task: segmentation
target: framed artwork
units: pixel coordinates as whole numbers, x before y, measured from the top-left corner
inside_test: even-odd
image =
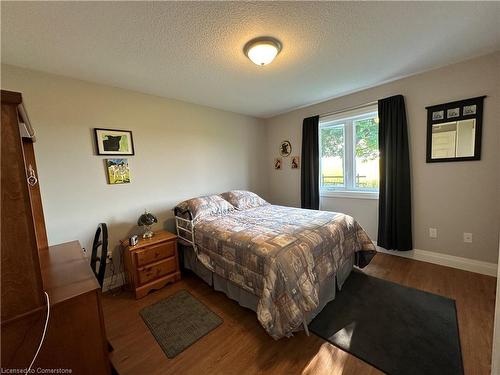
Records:
[[[275,158],[274,165],[274,169],[279,170],[282,168],[282,158]]]
[[[444,119],[444,110],[439,110],[441,111],[436,111],[432,113],[432,119],[433,121],[440,120]]]
[[[447,110],[447,118],[455,118],[460,116],[460,108],[452,108]]]
[[[471,115],[475,115],[477,110],[477,105],[475,104],[473,105],[468,105],[463,107],[463,116]]]
[[[298,156],[293,156],[291,162],[291,168],[294,169],[299,169],[300,167],[300,157]]]
[[[286,157],[290,155],[292,150],[291,143],[288,141],[286,140],[282,142],[280,146],[280,155]]]
[[[95,128],[94,130],[97,153],[99,155],[134,155],[134,150],[132,132],[124,130]]]
[[[108,184],[121,184],[130,183],[130,171],[127,159],[105,159],[106,166],[107,170],[108,180]]]

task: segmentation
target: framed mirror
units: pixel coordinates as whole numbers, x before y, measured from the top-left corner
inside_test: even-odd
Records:
[[[481,150],[482,117],[483,113],[483,103],[485,96],[478,97],[427,107],[427,148],[426,159],[427,163],[436,162],[466,161],[471,160],[480,160]]]

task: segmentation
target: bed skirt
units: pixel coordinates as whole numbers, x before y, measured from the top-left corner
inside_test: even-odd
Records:
[[[257,307],[259,301],[259,297],[245,290],[228,280],[218,275],[207,268],[198,260],[194,251],[191,246],[180,245],[181,252],[180,253],[184,268],[189,269],[209,285],[217,291],[223,292],[229,298],[239,303],[240,306],[250,309],[256,313]],[[335,298],[337,288],[340,290],[353,269],[355,257],[354,253],[351,258],[346,261],[340,268],[337,273],[330,277],[330,281],[325,283],[328,287],[320,290],[319,307],[315,310],[307,315],[306,323],[310,323],[316,315],[320,313],[326,304]]]

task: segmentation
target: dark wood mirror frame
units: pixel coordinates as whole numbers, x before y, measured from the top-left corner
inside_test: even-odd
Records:
[[[482,125],[483,115],[483,104],[485,96],[482,96],[473,98],[457,101],[431,106],[426,107],[427,111],[427,144],[426,163],[445,162],[454,162],[476,160],[480,160],[481,154]],[[468,156],[444,158],[432,158],[432,126],[435,125],[464,120],[469,120],[471,119],[475,119],[475,123],[474,156]],[[464,114],[464,106],[476,105],[476,112],[472,114]],[[448,117],[448,110],[456,108],[460,109],[458,115],[453,117]],[[443,111],[443,118],[433,119],[433,113]]]

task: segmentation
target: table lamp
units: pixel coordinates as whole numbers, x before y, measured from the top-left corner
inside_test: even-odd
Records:
[[[145,231],[142,237],[145,239],[148,239],[154,236],[154,232],[150,230],[152,225],[158,222],[158,219],[152,214],[146,211],[145,212],[145,213],[140,216],[137,223],[139,226],[143,226],[145,227]]]

